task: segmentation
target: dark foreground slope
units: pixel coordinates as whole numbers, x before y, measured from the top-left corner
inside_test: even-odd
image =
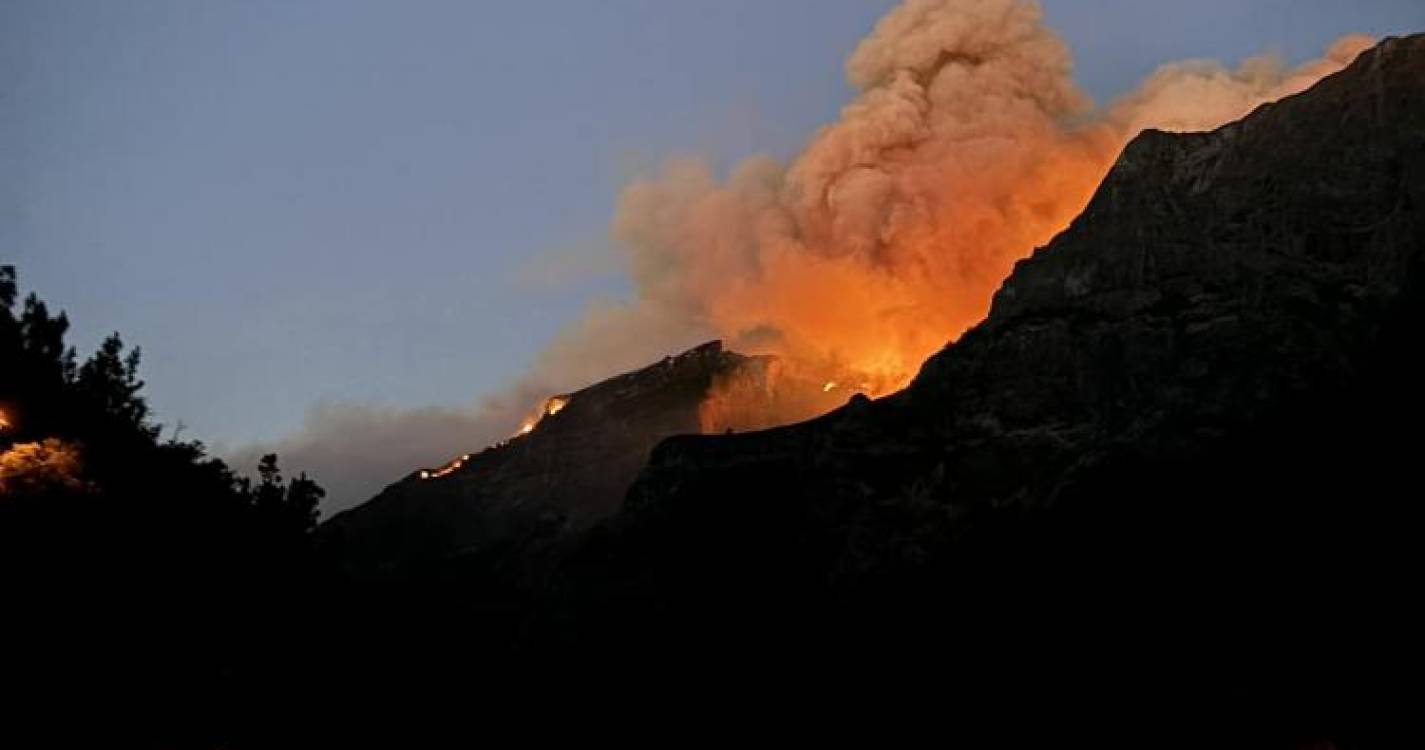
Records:
[[[843,664],[859,655],[879,664],[951,664],[932,671],[937,685],[983,691],[1005,679],[1017,695],[1068,701],[1104,679],[1113,697],[1167,708],[1171,696],[1347,721],[1384,707],[1417,650],[1410,609],[1420,585],[1419,426],[1422,422],[1422,256],[1425,252],[1425,35],[1387,41],[1309,92],[1262,108],[1242,121],[1207,134],[1143,133],[1130,144],[1082,216],[1062,235],[1015,268],[984,323],[927,362],[909,390],[876,402],[861,400],[813,422],[749,435],[676,437],[659,445],[622,511],[571,563],[563,615],[575,642],[629,650],[710,653]]]

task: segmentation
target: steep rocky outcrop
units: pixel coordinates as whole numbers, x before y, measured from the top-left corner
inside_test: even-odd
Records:
[[[930,359],[907,391],[873,402],[862,399],[807,423],[747,435],[675,437],[659,445],[621,512],[567,565],[570,617],[598,639],[640,649],[677,638],[738,645],[737,653],[806,650],[816,659],[843,659],[849,649],[893,660],[941,653],[957,665],[943,679],[1070,661],[1054,685],[1067,690],[1072,669],[1096,670],[1145,685],[1229,691],[1251,682],[1284,701],[1340,698],[1352,666],[1399,655],[1404,592],[1414,587],[1419,511],[1404,487],[1415,483],[1415,432],[1425,411],[1420,384],[1421,262],[1425,252],[1425,35],[1386,41],[1319,85],[1209,134],[1143,133],[1129,145],[1083,214],[1055,240],[1018,265],[996,296],[988,320]]]
[[[1412,593],[1419,588],[1418,426],[1425,422],[1421,338],[1425,306],[1425,35],[1388,40],[1316,86],[1209,134],[1144,133],[1131,142],[1082,215],[1061,235],[1014,268],[985,321],[928,361],[908,390],[874,402],[862,397],[810,422],[758,432],[696,435],[694,405],[719,367],[700,367],[659,428],[684,434],[659,442],[617,513],[587,517],[548,564],[537,600],[522,599],[509,628],[481,630],[478,667],[501,655],[525,672],[537,664],[593,661],[597,678],[651,663],[689,675],[731,670],[741,692],[769,689],[747,676],[780,669],[840,699],[909,686],[954,721],[990,706],[1032,725],[1057,706],[1101,730],[1131,718],[1155,723],[1134,745],[1292,747],[1327,736],[1344,746],[1391,746],[1392,726],[1381,721],[1408,698],[1395,688],[1420,656]],[[424,506],[453,500],[409,479],[338,525],[372,534],[412,534],[411,507],[435,533],[487,523],[481,504],[553,508],[555,527],[569,524],[579,490],[548,487],[539,467],[590,439],[583,426],[558,450],[534,452],[544,427],[517,442],[449,477],[474,484],[485,471],[525,477],[499,497],[429,512]],[[480,597],[464,571],[438,601]],[[477,643],[471,623],[442,613],[424,622],[458,622],[461,642]],[[547,427],[577,413],[583,391]]]
[[[711,498],[752,492],[776,505],[789,496],[869,502],[889,498],[931,497],[949,507],[979,503],[1030,508],[1052,505],[1082,469],[1116,447],[1163,439],[1184,450],[1280,415],[1284,406],[1360,387],[1383,357],[1408,364],[1416,337],[1402,316],[1415,312],[1425,241],[1425,35],[1389,40],[1306,93],[1263,107],[1245,119],[1210,133],[1145,132],[1131,142],[1081,217],[1050,244],[1019,264],[1002,287],[985,322],[929,360],[908,390],[873,403],[860,398],[833,414],[802,424],[747,435],[679,437],[662,443],[631,495],[627,523]],[[775,492],[742,481],[750,474],[775,479]]]

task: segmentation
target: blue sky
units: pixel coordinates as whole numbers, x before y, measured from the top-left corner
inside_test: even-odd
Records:
[[[326,398],[409,406],[468,403],[522,372],[537,350],[592,297],[625,291],[617,273],[583,275],[562,284],[531,283],[528,267],[552,256],[599,252],[620,184],[667,156],[696,152],[723,164],[757,151],[788,156],[848,99],[841,61],[892,2],[881,0],[630,0],[542,2],[265,2],[0,0],[0,261],[18,265],[23,284],[72,314],[76,341],[87,350],[112,329],[144,348],[150,393],[162,421],[189,424],[188,436],[228,442],[274,437],[295,429],[309,405]],[[1415,0],[1202,0],[1046,0],[1046,14],[1075,52],[1081,85],[1101,101],[1130,87],[1160,63],[1187,57],[1238,58],[1266,50],[1301,61],[1346,31],[1386,34],[1425,30],[1425,4]]]

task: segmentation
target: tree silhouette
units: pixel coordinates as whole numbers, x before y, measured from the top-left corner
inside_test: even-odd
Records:
[[[315,528],[318,514],[317,507],[325,492],[318,484],[303,473],[288,484],[283,481],[276,454],[267,454],[261,457],[258,467],[259,483],[250,489],[253,505],[274,527],[304,535],[309,533]]]
[[[76,394],[87,401],[90,409],[97,413],[118,421],[125,427],[139,432],[156,436],[159,427],[147,424],[149,409],[145,399],[139,394],[145,383],[137,376],[142,351],[136,347],[125,354],[122,340],[118,333],[113,333],[103,341],[99,349],[80,367],[72,381]]]
[[[285,482],[274,454],[262,458],[255,483],[208,454],[200,441],[159,440],[161,425],[153,423],[139,372],[141,353],[113,333],[82,364],[65,339],[70,322],[63,312],[55,314],[33,293],[22,299],[13,267],[0,267],[0,563],[0,587],[7,612],[27,613],[6,623],[22,628],[8,642],[29,644],[5,668],[15,683],[91,684],[108,676],[140,674],[160,693],[147,697],[174,716],[203,716],[222,708],[210,703],[213,695],[252,689],[279,665],[299,663],[302,644],[267,624],[298,615],[314,583],[311,542],[323,489],[305,474]],[[46,643],[64,644],[50,649],[34,647]]]

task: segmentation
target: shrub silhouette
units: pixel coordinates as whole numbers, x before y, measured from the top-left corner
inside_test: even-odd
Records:
[[[234,708],[229,699],[258,684],[279,665],[297,661],[306,643],[279,623],[300,622],[302,602],[313,587],[310,543],[322,487],[304,475],[284,482],[275,454],[262,458],[256,482],[239,476],[196,441],[163,440],[143,395],[139,348],[127,348],[116,332],[83,362],[65,339],[70,321],[31,293],[21,303],[14,268],[0,266],[0,590],[12,629],[6,670],[16,684],[101,690],[110,696],[128,696],[145,708],[132,717],[137,726],[162,727],[161,742],[220,741],[211,728],[226,725],[212,717]]]

